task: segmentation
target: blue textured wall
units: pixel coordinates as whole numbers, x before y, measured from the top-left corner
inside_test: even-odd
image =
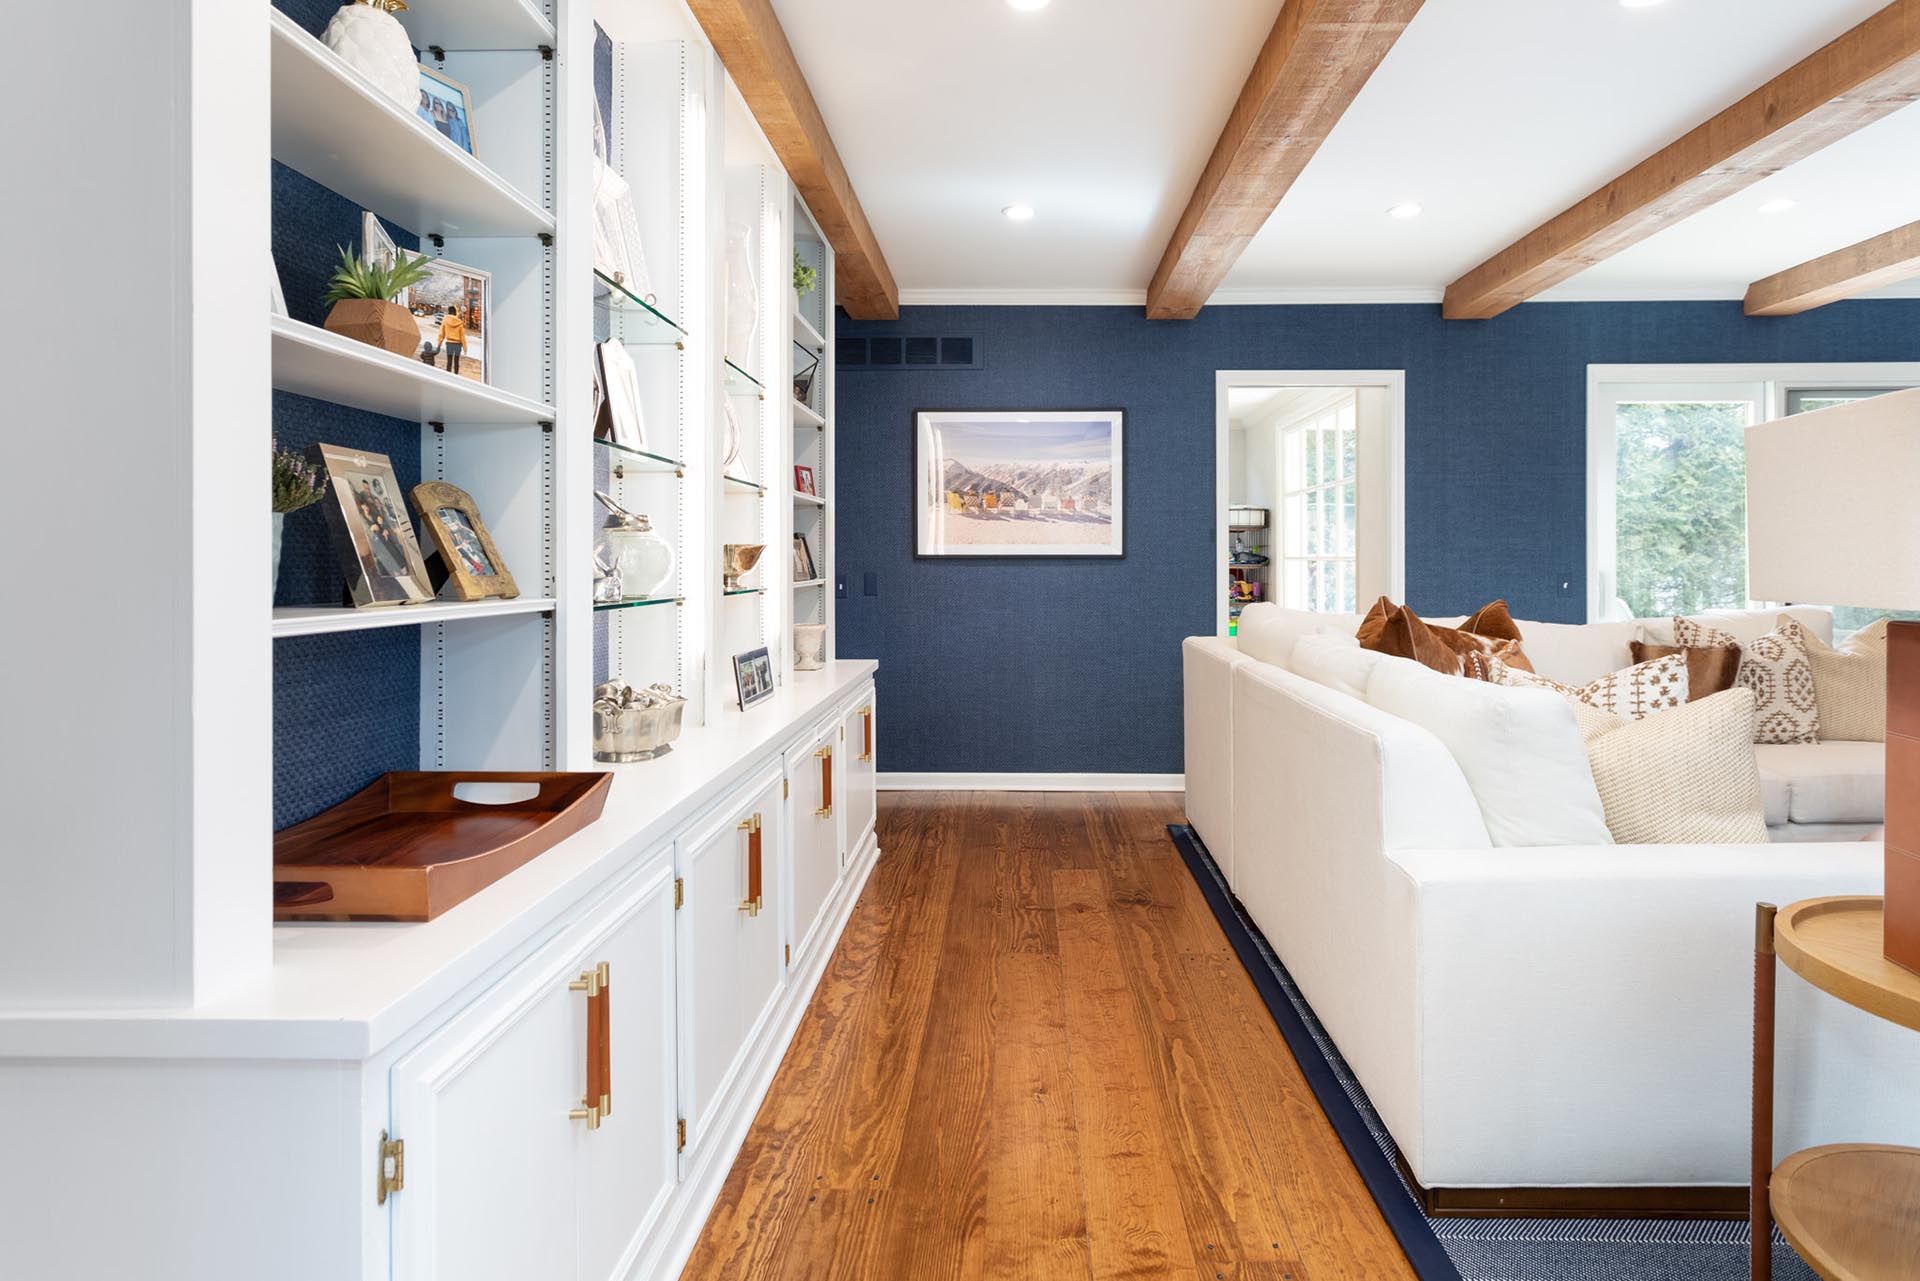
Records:
[[[1437,306],[1210,307],[1193,322],[1146,322],[1139,307],[912,307],[896,322],[839,321],[840,336],[977,334],[985,345],[981,371],[838,372],[837,566],[849,589],[838,605],[840,654],[879,658],[887,771],[1181,772],[1180,640],[1215,627],[1215,372],[1224,369],[1404,369],[1407,373],[1407,571],[1409,603],[1422,614],[1462,613],[1503,595],[1521,618],[1580,622],[1585,600],[1585,382],[1588,363],[1920,360],[1920,301],[1847,302],[1789,319],[1746,319],[1737,303],[1531,304],[1488,322],[1443,322]],[[1126,409],[1126,558],[1116,561],[914,561],[909,493],[916,408],[1112,408]],[[877,574],[878,596],[862,595],[863,574]]]

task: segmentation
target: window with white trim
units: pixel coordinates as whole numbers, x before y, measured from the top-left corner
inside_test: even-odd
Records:
[[[1357,551],[1358,447],[1356,398],[1350,395],[1316,414],[1285,429],[1282,439],[1281,552],[1283,599],[1288,608],[1326,612],[1357,613]]]

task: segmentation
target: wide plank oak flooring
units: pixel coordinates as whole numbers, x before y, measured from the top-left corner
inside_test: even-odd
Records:
[[[882,793],[879,860],[682,1275],[696,1281],[971,1281],[975,1278],[1087,1281],[1197,1278],[1201,1281],[1398,1281],[1414,1276],[1164,830],[1182,819],[1178,794],[952,793]]]

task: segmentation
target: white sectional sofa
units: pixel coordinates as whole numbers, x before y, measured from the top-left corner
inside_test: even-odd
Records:
[[[1428,1190],[1732,1188],[1747,1181],[1754,904],[1880,890],[1882,846],[1859,837],[1879,820],[1880,744],[1841,743],[1760,749],[1771,844],[1494,848],[1475,798],[1448,749],[1429,731],[1289,670],[1285,656],[1303,630],[1358,625],[1261,606],[1245,611],[1240,642],[1196,637],[1185,643],[1187,816],[1368,1092],[1415,1178]],[[1782,971],[1779,1011],[1778,1150],[1843,1140],[1920,1143],[1920,1038],[1834,1002]],[[1544,675],[1575,683],[1627,665],[1631,623],[1576,627],[1520,622],[1526,652]],[[1772,613],[1714,621],[1750,637],[1772,628]],[[1831,618],[1806,619],[1829,639]]]

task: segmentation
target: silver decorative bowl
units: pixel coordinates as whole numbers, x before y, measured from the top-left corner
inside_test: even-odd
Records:
[[[660,694],[649,691],[639,701],[622,704],[618,696],[596,697],[593,709],[593,758],[599,762],[629,763],[654,759],[671,751],[671,745],[680,736],[686,700],[682,697]]]

